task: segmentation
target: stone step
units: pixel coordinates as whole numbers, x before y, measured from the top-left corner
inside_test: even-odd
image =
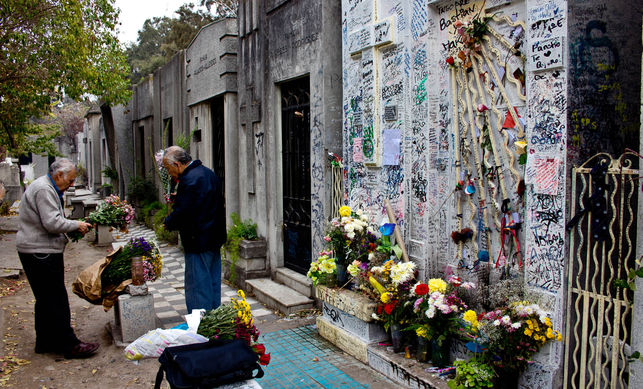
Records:
[[[285,315],[289,315],[305,309],[309,309],[313,308],[313,300],[290,288],[274,281],[269,278],[259,278],[246,281],[246,291],[255,295],[256,299],[265,305],[273,309],[277,309]]]
[[[275,281],[279,283],[283,284],[305,296],[311,298],[313,297],[312,281],[305,276],[290,269],[283,267],[276,269],[275,277]]]

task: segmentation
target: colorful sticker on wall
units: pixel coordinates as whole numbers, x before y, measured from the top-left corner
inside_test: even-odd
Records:
[[[357,138],[353,138],[353,161],[356,162],[361,163],[364,161],[363,156],[363,151],[362,147],[363,143],[363,138],[359,137],[355,137]]]

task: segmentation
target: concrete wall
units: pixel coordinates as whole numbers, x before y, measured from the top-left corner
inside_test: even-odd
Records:
[[[312,227],[312,251],[316,252],[322,245],[323,229],[328,218],[330,207],[330,169],[326,157],[328,150],[337,151],[341,149],[340,105],[341,91],[340,32],[341,34],[339,3],[322,1],[277,1],[263,2],[241,1],[239,11],[239,34],[240,38],[239,57],[239,104],[241,133],[239,138],[240,172],[246,179],[240,183],[240,210],[242,219],[250,218],[258,224],[259,233],[267,237],[270,264],[272,269],[283,266],[283,247],[282,226],[283,222],[281,144],[281,108],[280,83],[308,75],[310,81],[311,203]]]
[[[188,134],[196,130],[200,136],[200,142],[192,141],[190,151],[193,158],[202,160],[203,164],[210,168],[214,168],[214,159],[221,157],[214,155],[213,132],[223,130],[224,138],[225,187],[226,213],[239,212],[239,165],[238,142],[239,138],[237,92],[237,19],[225,18],[204,26],[186,49],[185,58],[186,101],[189,108],[187,123]],[[211,104],[216,96],[215,104],[223,104],[222,114],[223,128],[212,129],[213,123]]]
[[[129,183],[135,173],[135,162],[134,141],[132,137],[131,105],[119,105],[111,108],[114,125],[114,130],[116,141],[116,152],[117,160],[114,167],[117,169],[119,176],[119,196],[124,199],[128,189]]]

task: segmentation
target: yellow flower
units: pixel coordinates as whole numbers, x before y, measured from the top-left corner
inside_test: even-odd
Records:
[[[533,330],[531,330],[527,328],[527,329],[524,330],[524,334],[528,336],[531,336],[533,332],[531,331]]]
[[[546,335],[548,339],[553,339],[555,336],[551,328],[551,327],[547,329]]]
[[[341,208],[340,206],[339,212],[340,216],[344,217],[348,217],[351,215],[352,211],[350,207],[346,206],[342,206]]]
[[[243,299],[245,300],[245,294],[243,290],[239,289],[237,292],[238,296]]]
[[[385,289],[376,279],[371,276],[370,275],[369,280],[370,284],[381,294],[385,293]]]
[[[464,314],[462,319],[469,323],[472,327],[472,328],[477,329],[479,324],[478,320],[477,319],[477,315],[475,311],[471,310],[467,310]]]
[[[421,326],[416,329],[416,332],[417,336],[422,337],[427,337],[428,333],[427,329],[425,327]]]
[[[556,340],[558,341],[562,341],[562,335],[558,332],[556,332],[557,334]]]
[[[430,279],[428,283],[429,289],[431,293],[437,291],[441,293],[445,293],[446,292],[447,284],[444,280],[437,278],[435,279]]]
[[[386,292],[382,294],[380,299],[384,304],[388,304],[391,300],[392,299],[392,295],[390,292]]]

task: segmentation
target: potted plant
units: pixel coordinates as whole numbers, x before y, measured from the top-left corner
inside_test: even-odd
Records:
[[[227,232],[227,240],[223,247],[222,254],[223,261],[227,266],[223,267],[225,278],[232,283],[240,286],[244,284],[246,279],[262,277],[269,275],[269,268],[266,263],[266,243],[265,239],[258,236],[257,231],[257,225],[250,220],[241,221],[239,214],[233,213],[230,216],[233,223]]]

